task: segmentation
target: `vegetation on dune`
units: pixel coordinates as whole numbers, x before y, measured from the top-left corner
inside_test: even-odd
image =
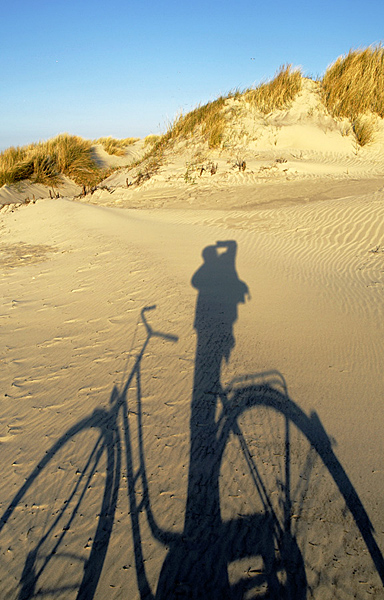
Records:
[[[177,141],[196,134],[207,143],[209,148],[220,148],[223,144],[228,123],[234,111],[229,102],[230,98],[242,99],[262,113],[267,114],[287,106],[293,101],[302,88],[303,75],[299,69],[293,69],[291,65],[283,65],[272,80],[241,92],[230,93],[204,105],[200,105],[189,113],[178,116],[163,136],[149,135],[144,139],[145,155],[130,167],[140,169],[136,177],[138,183],[152,176],[163,162],[165,152]],[[80,185],[90,187],[97,185],[108,173],[97,165],[92,156],[92,144],[99,143],[110,154],[124,156],[127,147],[139,138],[122,138],[102,137],[93,142],[67,134],[62,134],[50,140],[21,147],[12,147],[0,153],[0,186],[28,179],[33,182],[56,186],[62,175],[66,175]],[[384,48],[379,45],[360,50],[353,50],[336,60],[326,71],[319,84],[324,105],[334,118],[348,118],[358,145],[363,146],[373,141],[375,128],[374,121],[378,117],[384,118]]]
[[[201,129],[201,133],[208,143],[209,148],[215,148],[220,146],[222,140],[226,122],[223,110],[227,98],[222,96],[217,99],[202,106],[198,107],[185,115],[180,115],[173,124],[170,131],[170,139],[181,137],[185,137],[195,132],[199,126]]]
[[[321,83],[324,102],[331,114],[336,117],[347,117],[352,121],[361,115],[371,112],[384,119],[384,48],[380,46],[366,48],[362,50],[352,50],[346,55],[338,58],[336,62],[327,69]]]
[[[374,133],[375,129],[372,121],[368,116],[361,115],[352,120],[352,129],[356,139],[357,144],[363,147],[364,146],[370,143],[374,140]]]
[[[356,51],[351,51],[345,56],[338,59],[326,72],[320,83],[323,102],[333,117],[345,117],[349,119],[358,144],[363,147],[374,139],[374,127],[372,115],[377,115],[384,118],[384,48],[380,45]],[[160,156],[166,147],[177,139],[184,138],[199,131],[208,144],[209,148],[220,147],[224,138],[227,121],[225,108],[228,98],[243,98],[256,109],[265,114],[287,107],[302,89],[303,76],[300,70],[289,64],[281,66],[273,79],[254,88],[221,97],[178,117],[166,133],[157,140],[150,149],[147,156]]]
[[[337,59],[327,70],[321,82],[323,102],[333,117],[345,117],[350,120],[358,145],[363,146],[373,141],[374,135],[374,126],[369,116],[376,115],[384,119],[384,48],[380,45],[360,50],[350,50],[348,54]]]
[[[185,115],[180,115],[169,127],[165,134],[158,136],[153,135],[145,137],[144,146],[148,146],[148,149],[144,156],[129,166],[133,169],[138,168],[134,183],[139,185],[148,179],[158,171],[163,161],[165,151],[170,148],[177,140],[188,137],[198,131],[208,143],[209,148],[215,148],[220,146],[224,132],[225,126],[225,118],[222,111],[226,98],[221,97],[217,100],[198,107]]]
[[[140,139],[138,138],[132,138],[134,137],[118,139],[114,138],[110,137],[102,137],[97,139],[94,143],[101,144],[106,152],[111,155],[121,156],[125,156],[127,146],[131,145]]]
[[[266,83],[262,84],[255,88],[250,89],[245,92],[245,97],[247,101],[262,112],[266,114],[278,109],[284,108],[292,102],[301,89],[302,85],[302,75],[300,69],[292,69],[292,65],[283,65],[272,80]]]
[[[243,96],[250,103],[264,113],[269,113],[275,109],[287,106],[301,89],[302,77],[300,70],[293,70],[290,64],[280,69],[272,81],[262,84],[256,88],[250,89],[243,93],[237,91],[221,97],[204,105],[199,106],[185,115],[180,115],[173,123],[165,134],[158,139],[150,150],[150,153],[159,155],[168,145],[178,139],[194,134],[198,131],[207,142],[209,148],[219,148],[223,142],[227,121],[225,108],[227,101],[231,98],[239,98]]]
[[[302,88],[303,76],[300,70],[289,64],[281,66],[272,80],[241,92],[230,93],[178,117],[170,126],[165,134],[157,137],[149,136],[145,143],[149,148],[144,157],[133,166],[143,166],[146,173],[154,173],[162,162],[165,150],[178,140],[187,138],[192,135],[200,134],[207,143],[209,148],[218,148],[222,146],[228,121],[226,107],[230,98],[245,99],[249,104],[262,113],[267,114],[290,105]],[[378,46],[359,51],[350,51],[347,56],[339,58],[326,72],[323,79],[319,81],[323,102],[333,117],[347,117],[351,123],[351,127],[358,145],[363,146],[371,142],[374,136],[374,127],[372,113],[384,118],[384,48]]]
[[[16,148],[12,147],[0,153],[0,185],[15,183],[22,180],[27,179],[35,183],[40,183],[48,185],[54,185],[58,183],[61,175],[66,175],[80,185],[89,186],[95,185],[105,176],[105,172],[98,167],[92,159],[91,148],[91,142],[76,136],[62,134],[50,140]]]
[[[161,136],[159,135],[154,134],[150,134],[144,138],[144,147],[146,147],[154,144],[159,140]]]
[[[165,134],[158,136],[153,135],[153,139],[146,143],[144,141],[144,147],[149,146],[148,149],[142,157],[130,164],[130,169],[134,169],[139,168],[136,175],[135,183],[139,184],[148,179],[155,173],[156,173],[162,164],[165,150],[169,147],[171,136],[171,130],[169,129]],[[152,138],[152,136],[148,136],[148,138]]]

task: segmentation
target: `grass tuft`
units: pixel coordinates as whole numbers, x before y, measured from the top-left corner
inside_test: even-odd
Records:
[[[165,134],[159,137],[152,143],[152,136],[147,136],[151,141],[145,141],[145,146],[152,144],[143,160],[149,157],[157,157],[160,162],[165,149],[179,138],[186,138],[198,131],[208,143],[209,148],[218,148],[222,145],[227,121],[225,110],[227,100],[231,98],[238,99],[244,94],[238,90],[234,90],[226,96],[221,96],[217,99],[204,105],[200,105],[189,113],[180,115],[169,128]],[[287,105],[301,89],[302,77],[300,71],[294,70],[288,65],[280,69],[276,76],[271,82],[245,92],[246,99],[250,102],[257,105],[263,112],[269,112],[276,108],[280,108]]]
[[[208,142],[210,148],[218,148],[222,142],[226,121],[223,110],[225,105],[226,98],[221,96],[217,99],[202,106],[198,107],[185,115],[181,115],[170,128],[169,135],[170,139],[174,139],[180,137],[186,137],[195,132],[199,127],[203,136]]]
[[[371,112],[384,118],[384,48],[379,45],[360,50],[350,50],[348,54],[337,59],[326,71],[321,83],[324,102],[330,113],[335,117],[345,117],[353,121],[361,115]]]
[[[94,162],[91,155],[91,142],[76,136],[62,134],[50,140],[16,148],[12,147],[0,153],[0,186],[7,184],[12,184],[28,178],[32,183],[42,183],[48,185],[54,185],[58,183],[61,175],[66,175],[80,185],[87,186],[94,186],[102,179],[105,174]]]
[[[302,86],[302,75],[300,69],[292,69],[292,65],[283,65],[279,70],[271,81],[260,85],[256,88],[245,91],[245,97],[248,102],[262,112],[268,114],[274,110],[283,108],[289,105],[300,91]]]
[[[360,115],[353,120],[352,124],[352,128],[356,138],[357,143],[362,147],[374,141],[374,126],[372,122],[368,117],[364,117],[364,115]]]
[[[125,156],[127,146],[131,145],[140,139],[138,138],[126,138],[118,139],[110,137],[103,137],[96,139],[94,143],[101,144],[106,152],[111,155],[121,156]]]
[[[144,147],[151,146],[157,142],[158,142],[161,136],[159,135],[154,134],[150,134],[144,138]]]

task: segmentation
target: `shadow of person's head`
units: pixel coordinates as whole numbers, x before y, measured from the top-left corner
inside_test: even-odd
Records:
[[[217,246],[215,245],[210,245],[206,247],[205,247],[202,252],[202,257],[205,263],[214,265],[218,258]]]

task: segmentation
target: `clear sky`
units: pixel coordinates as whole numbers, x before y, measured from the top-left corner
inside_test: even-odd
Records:
[[[304,74],[315,77],[322,74],[328,65],[351,48],[357,48],[380,42],[383,36],[384,0],[311,0],[307,1],[211,0],[103,0],[0,0],[0,68],[0,149],[49,138],[64,132],[91,138],[110,135],[115,137],[144,136],[150,133],[164,132],[168,123],[181,111],[186,111],[237,88],[243,89],[272,77],[280,65],[287,63],[302,67]]]

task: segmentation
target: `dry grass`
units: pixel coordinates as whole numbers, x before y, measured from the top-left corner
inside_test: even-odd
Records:
[[[186,114],[182,114],[171,124],[166,133],[155,140],[153,144],[151,139],[151,146],[145,156],[131,167],[136,167],[140,164],[144,164],[149,158],[153,165],[156,161],[159,167],[163,159],[165,150],[178,140],[198,134],[207,142],[209,148],[218,148],[222,145],[226,127],[228,122],[226,110],[227,99],[245,96],[248,101],[256,105],[264,112],[269,112],[276,108],[280,108],[287,105],[301,89],[302,77],[300,71],[294,70],[289,65],[281,68],[274,79],[269,83],[261,85],[256,89],[248,90],[243,94],[238,90],[229,93],[226,97],[222,96],[215,100],[204,105],[200,106]]]
[[[374,141],[374,133],[375,129],[372,121],[368,116],[360,115],[353,120],[352,124],[352,128],[356,138],[357,144],[362,147]]]
[[[238,90],[177,117],[163,136],[150,135],[145,138],[144,146],[148,148],[144,157],[130,167],[142,169],[136,175],[137,184],[144,181],[155,173],[163,162],[165,153],[177,140],[196,135],[206,141],[209,148],[221,148],[232,107],[226,102],[230,98],[242,98],[264,114],[289,106],[301,89],[303,79],[300,70],[284,64],[272,80],[242,93]],[[329,67],[320,83],[324,102],[333,117],[345,117],[349,119],[358,145],[363,146],[373,141],[374,130],[373,115],[384,117],[384,48],[380,45],[362,50],[351,51]],[[0,154],[0,186],[6,183],[11,184],[24,179],[55,186],[62,175],[66,175],[82,186],[95,186],[106,176],[106,172],[98,167],[92,158],[91,146],[92,142],[78,137],[62,134],[48,141],[17,148],[11,147]],[[124,155],[128,146],[135,142],[138,138],[117,139],[105,136],[92,143],[102,144],[107,153],[119,156]]]
[[[150,134],[144,138],[144,147],[151,146],[157,142],[158,142],[161,136],[160,135]]]
[[[223,109],[226,101],[226,97],[219,97],[217,100],[198,107],[185,115],[179,116],[171,127],[168,136],[172,139],[183,137],[187,137],[198,130],[206,140],[210,148],[215,148],[220,147],[223,137],[226,121]]]
[[[54,185],[58,183],[61,175],[66,175],[80,185],[89,186],[96,185],[105,175],[104,171],[98,168],[91,156],[91,142],[76,136],[71,136],[67,134],[62,134],[48,141],[17,148],[12,147],[0,153],[0,185],[15,183],[22,180],[27,179],[35,183],[42,183],[48,185]]]
[[[126,138],[118,139],[110,137],[103,137],[96,139],[94,143],[101,144],[106,152],[111,155],[121,156],[125,156],[127,146],[131,145],[140,139],[138,138]]]
[[[300,91],[302,86],[302,75],[299,69],[292,69],[292,65],[284,65],[279,70],[271,81],[260,85],[254,89],[250,89],[245,92],[245,99],[252,105],[267,115],[274,110],[283,108],[289,105]]]
[[[145,141],[145,146],[149,146],[148,150],[143,157],[130,165],[131,169],[137,172],[134,183],[139,185],[148,179],[158,171],[164,160],[164,154],[166,150],[170,149],[177,140],[188,137],[193,134],[199,133],[207,141],[210,148],[215,148],[220,146],[222,141],[226,122],[223,109],[225,105],[226,98],[222,97],[214,101],[198,107],[185,115],[180,115],[169,127],[166,133],[160,136],[148,136]]]
[[[167,132],[152,143],[152,136],[148,136],[151,146],[142,161],[146,161],[150,157],[161,162],[165,150],[178,139],[187,138],[192,135],[200,134],[207,143],[209,148],[218,148],[222,145],[226,127],[228,122],[226,114],[226,103],[229,98],[240,98],[243,94],[238,90],[234,90],[226,96],[222,96],[213,101],[198,107],[186,114],[179,115],[170,126]],[[255,89],[248,90],[244,94],[247,100],[256,105],[264,112],[269,112],[276,108],[280,108],[287,105],[301,89],[302,77],[300,71],[294,70],[288,65],[280,69],[276,76],[270,83],[264,84]]]
[[[380,45],[360,50],[350,50],[348,54],[337,59],[335,63],[328,68],[321,82],[324,102],[330,113],[335,117],[347,117],[352,121],[361,115],[371,112],[384,118],[384,50]]]
[[[130,170],[134,171],[138,168],[141,168],[143,172],[152,172],[157,171],[162,164],[165,150],[171,145],[171,130],[169,129],[166,133],[160,136],[157,136],[158,139],[153,141],[145,154],[140,158],[130,164]],[[148,179],[148,177],[144,178],[140,177],[140,183],[144,179]],[[147,168],[149,164],[151,168]]]
[[[4,151],[0,155],[0,186],[7,184],[11,184],[24,179],[29,179],[34,182],[43,183],[50,183],[55,184],[58,180],[59,174],[49,154],[43,151],[42,144],[34,144],[28,146],[16,148],[12,147]]]
[[[146,160],[140,165],[140,169],[137,172],[134,180],[134,184],[138,186],[148,180],[157,173],[161,165],[161,160],[157,159],[158,158],[152,156]]]

